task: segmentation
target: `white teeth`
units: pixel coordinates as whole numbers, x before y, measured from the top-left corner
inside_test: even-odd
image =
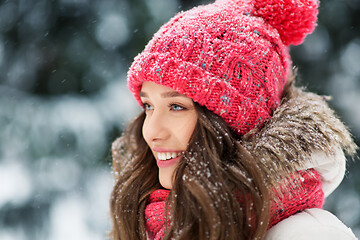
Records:
[[[183,154],[181,152],[175,153],[177,152],[168,152],[164,153],[165,152],[161,153],[157,153],[157,158],[160,160],[167,160],[178,157],[179,156]]]

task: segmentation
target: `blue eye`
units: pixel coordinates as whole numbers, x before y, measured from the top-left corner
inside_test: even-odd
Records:
[[[181,106],[176,104],[172,104],[171,106],[171,110],[176,111],[180,111],[185,109],[185,108]]]
[[[144,103],[143,106],[144,110],[147,111],[153,110],[153,108],[150,104],[146,103]]]

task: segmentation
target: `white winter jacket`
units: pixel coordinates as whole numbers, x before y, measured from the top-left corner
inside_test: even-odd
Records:
[[[351,229],[347,227],[335,216],[326,210],[313,208],[314,209],[307,209],[288,218],[280,222],[271,228],[267,233],[265,240],[357,240],[356,236],[352,233]],[[345,166],[346,160],[342,150],[338,147],[333,155],[329,156],[324,153],[318,152],[312,155],[312,161],[308,164],[307,168],[313,168],[319,172],[322,176],[323,190],[326,197],[339,185],[343,178],[345,171]]]

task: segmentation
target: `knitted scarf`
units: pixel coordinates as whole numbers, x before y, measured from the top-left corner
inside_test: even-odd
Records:
[[[305,171],[301,172],[300,178],[292,179],[293,181],[279,190],[277,190],[277,200],[271,203],[269,229],[282,220],[296,213],[309,208],[322,208],[324,201],[324,194],[322,190],[321,177],[316,171],[313,170],[309,171]],[[152,192],[149,196],[147,205],[145,209],[145,216],[146,228],[149,239],[156,240],[162,239],[165,232],[164,215],[166,204],[166,200],[170,192],[169,190],[161,189]]]

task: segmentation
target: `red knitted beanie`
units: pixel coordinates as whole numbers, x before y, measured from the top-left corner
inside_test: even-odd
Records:
[[[318,2],[314,0],[217,0],[215,3],[197,7],[185,12],[181,12],[160,28],[143,52],[136,57],[128,73],[128,87],[141,105],[139,94],[143,81],[150,81],[173,89],[191,98],[223,118],[237,133],[243,135],[255,128],[260,128],[270,118],[273,111],[279,104],[284,85],[288,77],[291,64],[288,46],[301,44],[306,36],[314,30],[316,24]]]

